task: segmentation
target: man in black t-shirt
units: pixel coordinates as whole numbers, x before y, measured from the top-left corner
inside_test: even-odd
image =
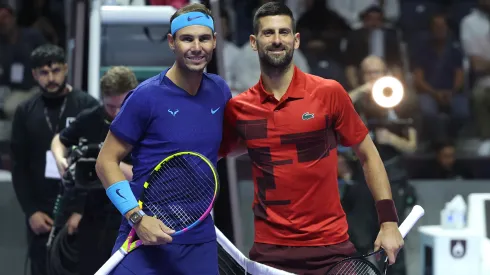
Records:
[[[50,149],[50,145],[54,135],[65,128],[81,111],[99,105],[98,101],[85,92],[74,89],[65,81],[68,70],[64,51],[60,47],[48,44],[37,48],[31,53],[32,73],[39,86],[41,92],[20,105],[15,112],[12,126],[11,149],[11,157],[13,162],[12,181],[17,198],[27,219],[29,243],[29,256],[31,260],[31,275],[46,275],[46,245],[53,223],[52,214],[56,198],[59,192],[60,178]]]
[[[104,262],[110,257],[114,242],[117,236],[121,220],[121,216],[106,195],[104,188],[100,185],[101,189],[78,190],[75,202],[75,211],[80,219],[68,223],[68,233],[72,234],[77,230],[77,240],[79,252],[79,275],[93,275]],[[111,122],[117,114],[129,91],[135,88],[139,84],[133,72],[126,67],[118,66],[110,69],[101,79],[101,86],[103,106],[96,107],[81,113],[71,125],[54,137],[51,148],[55,157],[59,172],[63,174],[68,166],[66,157],[68,148],[79,145],[80,139],[85,139],[85,144],[100,144],[105,140]],[[132,168],[129,155],[120,165],[123,172],[129,181],[132,177]]]

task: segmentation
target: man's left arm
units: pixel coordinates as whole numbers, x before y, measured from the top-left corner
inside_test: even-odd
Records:
[[[388,256],[390,265],[394,263],[399,250],[403,247],[404,242],[398,228],[398,218],[395,206],[392,197],[390,185],[384,165],[376,148],[369,135],[367,135],[362,142],[353,146],[353,149],[361,163],[364,173],[365,179],[375,201],[380,225],[380,231],[376,240],[374,250],[376,251],[382,247]]]
[[[335,82],[331,82],[330,105],[330,109],[333,110],[335,132],[339,134],[340,138],[340,143],[344,146],[352,146],[362,165],[366,181],[376,203],[376,207],[380,226],[380,231],[375,242],[375,251],[381,247],[385,250],[389,258],[390,265],[394,263],[399,250],[403,245],[403,239],[398,229],[398,217],[392,197],[391,190],[386,171],[384,165],[376,148],[368,133],[368,130],[355,110],[353,105],[347,93],[339,83]]]

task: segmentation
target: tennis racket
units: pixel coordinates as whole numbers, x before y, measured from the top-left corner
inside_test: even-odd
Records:
[[[384,252],[383,248],[378,250],[370,253],[369,254],[357,257],[351,257],[343,260],[337,263],[333,266],[327,271],[326,275],[377,275],[386,274],[388,266],[387,259],[386,257],[383,270],[383,273],[372,263],[367,259],[372,256]],[[403,238],[404,238],[419,219],[423,216],[425,212],[423,208],[419,205],[415,205],[408,216],[399,227],[399,230]]]
[[[151,215],[161,220],[166,226],[175,231],[171,236],[176,236],[184,233],[197,225],[209,215],[212,209],[219,190],[219,183],[218,174],[213,164],[204,156],[195,152],[179,152],[166,158],[157,165],[151,173],[148,180],[144,184],[144,189],[139,202],[140,206],[147,215]],[[126,255],[143,244],[140,240],[136,240],[137,234],[133,228],[129,234],[125,242],[118,251],[114,253],[98,271],[95,275],[105,275],[111,272]]]

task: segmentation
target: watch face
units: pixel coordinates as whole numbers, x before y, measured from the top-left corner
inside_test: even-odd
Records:
[[[142,217],[138,212],[134,213],[130,216],[130,219],[132,223],[136,223],[140,221]]]

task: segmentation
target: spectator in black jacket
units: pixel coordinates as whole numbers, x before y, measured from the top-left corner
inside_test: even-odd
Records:
[[[49,233],[53,225],[52,211],[59,189],[60,179],[50,147],[53,136],[70,124],[81,111],[99,105],[98,101],[86,93],[72,88],[66,81],[68,69],[65,58],[65,53],[60,47],[48,44],[36,48],[31,55],[31,60],[33,67],[32,73],[42,92],[20,105],[16,110],[12,126],[11,149],[11,157],[13,161],[12,179],[17,198],[27,219],[29,244],[30,245],[29,256],[31,260],[31,275],[46,275],[46,245]]]

